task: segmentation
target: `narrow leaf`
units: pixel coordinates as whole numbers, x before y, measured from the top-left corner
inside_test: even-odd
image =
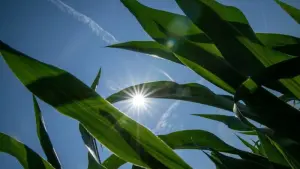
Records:
[[[259,151],[256,147],[252,145],[248,142],[239,136],[237,134],[238,139],[247,147],[255,154],[256,154],[260,155]]]
[[[281,7],[282,8],[295,20],[299,25],[300,23],[300,10],[292,6],[280,1],[281,0],[275,0],[276,4],[277,2]]]
[[[63,70],[36,60],[1,43],[0,47],[0,51],[7,64],[23,84],[34,94],[42,100],[55,108],[61,113],[77,120],[97,139],[110,150],[126,161],[136,164],[140,166],[156,168],[190,168],[175,152],[149,130],[122,113],[94,91],[72,75]]]
[[[96,162],[101,164],[101,161],[100,156],[98,150],[98,149],[95,138],[92,136],[90,134],[82,125],[83,124],[79,124],[79,130],[81,134],[83,140],[89,152],[88,154],[88,158],[93,157],[94,159],[94,160],[90,160],[88,161],[92,163],[91,166],[96,166],[93,164],[95,160],[96,161]],[[101,73],[101,68],[100,68],[91,86],[91,89],[96,90],[97,87],[100,79]],[[90,167],[90,164],[89,165]]]
[[[0,133],[0,152],[8,153],[16,158],[24,168],[25,169],[54,169],[50,163],[41,157],[31,149],[22,143],[11,137],[3,133]]]
[[[214,120],[221,122],[226,125],[231,129],[241,131],[252,131],[252,129],[246,125],[237,118],[234,116],[221,115],[215,114],[194,114],[192,115],[198,116],[209,119]]]
[[[273,142],[270,142],[269,138],[262,133],[257,131],[259,139],[261,144],[264,151],[264,152],[270,161],[284,165],[288,166],[287,162],[286,161],[283,156],[272,143]]]
[[[33,95],[34,110],[35,112],[36,124],[37,134],[41,145],[49,163],[51,163],[53,167],[57,168],[55,169],[60,169],[61,167],[60,163],[54,148],[52,144],[49,136],[47,132],[46,128],[42,115],[40,108],[36,99]]]

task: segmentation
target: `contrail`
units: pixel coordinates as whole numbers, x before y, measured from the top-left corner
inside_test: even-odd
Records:
[[[180,101],[178,100],[173,103],[171,105],[167,110],[161,117],[158,122],[154,130],[152,131],[156,132],[160,132],[162,128],[163,129],[167,129],[168,125],[167,127],[169,117],[172,115],[172,111],[175,110],[180,103]]]
[[[61,11],[66,12],[71,15],[76,19],[81,22],[88,25],[91,30],[98,36],[102,38],[102,40],[109,44],[117,43],[118,41],[114,36],[105,30],[93,20],[87,16],[77,11],[73,8],[66,4],[60,0],[47,0],[49,1],[61,10]]]

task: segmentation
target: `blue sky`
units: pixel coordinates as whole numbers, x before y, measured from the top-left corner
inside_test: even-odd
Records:
[[[91,84],[99,68],[102,68],[101,80],[97,92],[105,98],[120,89],[130,85],[148,81],[166,80],[170,77],[179,83],[197,82],[206,85],[217,93],[225,93],[207,82],[190,70],[182,66],[163,60],[152,58],[146,55],[117,49],[104,48],[110,43],[116,40],[122,42],[133,40],[151,40],[127,9],[117,0],[65,0],[61,1],[55,0],[1,0],[0,11],[0,39],[15,48],[41,61],[55,65],[68,71],[87,84]],[[231,114],[214,108],[197,104],[170,100],[150,99],[150,110],[140,112],[138,116],[135,110],[128,111],[128,102],[115,104],[117,107],[158,134],[164,134],[183,129],[203,129],[212,132],[231,145],[246,150],[236,138],[232,131],[225,126],[215,122],[190,116],[194,113],[216,113]],[[34,114],[31,95],[12,73],[1,57],[0,64],[0,131],[8,134],[23,142],[45,158],[36,135]],[[64,169],[81,169],[87,167],[87,152],[78,130],[78,122],[62,115],[46,104],[39,101],[49,134]],[[271,0],[220,0],[223,4],[233,5],[239,8],[244,12],[253,28],[257,32],[265,32],[282,33],[300,37],[300,27],[281,9]],[[192,151],[177,151],[181,157],[196,169],[201,168],[211,169],[215,166],[199,151]],[[182,13],[173,0],[141,0],[142,3],[151,7],[178,13]],[[80,14],[87,16],[101,27],[97,32],[65,8],[58,8],[63,3],[67,5]],[[0,164],[3,169],[18,169],[23,167],[12,157],[0,152]],[[100,154],[102,161],[109,155],[109,151],[100,149]],[[300,8],[300,2],[296,0],[286,0],[291,4]],[[130,168],[128,164],[121,168]],[[102,27],[103,31],[99,31]]]

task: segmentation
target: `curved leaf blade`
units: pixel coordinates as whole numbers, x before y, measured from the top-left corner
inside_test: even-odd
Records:
[[[281,6],[281,8],[285,10],[299,25],[300,23],[300,10],[292,6],[280,1],[281,0],[275,0],[275,2]]]
[[[248,142],[239,136],[237,134],[238,139],[247,147],[255,154],[261,155],[260,154],[259,148],[258,150],[255,146],[252,145]]]
[[[252,129],[242,122],[237,118],[234,116],[221,115],[215,114],[193,114],[191,115],[198,116],[209,119],[221,122],[226,125],[231,129],[233,130],[244,131],[252,131]]]
[[[11,137],[5,134],[0,132],[0,152],[8,153],[9,154],[15,157],[21,164],[24,168],[25,169],[37,169],[35,168],[44,169],[54,169],[54,167],[48,162],[41,157],[31,149],[22,143]]]
[[[99,95],[72,75],[63,70],[47,64],[43,63],[17,51],[2,43],[0,46],[0,51],[7,64],[19,79],[30,91],[41,99],[55,108],[60,112],[79,121],[92,135],[113,152],[125,160],[144,167],[161,168],[167,167],[172,168],[191,168],[175,152],[149,130],[122,113]],[[140,131],[137,134],[136,130]]]
[[[47,132],[40,108],[36,99],[33,94],[33,99],[35,115],[36,123],[37,134],[41,145],[49,163],[51,163],[54,168],[60,169],[61,167],[61,165],[58,158],[54,148],[52,144],[49,136]]]
[[[232,111],[233,101],[221,95],[218,95],[212,92],[211,90],[204,86],[196,83],[180,84],[170,81],[158,81],[152,82],[144,83],[132,86],[131,86],[111,95],[106,100],[113,103],[129,99],[131,98],[130,94],[137,89],[144,89],[144,93],[145,97],[150,98],[156,98],[173,99],[194,102],[204,104],[211,106],[217,107],[225,110]]]

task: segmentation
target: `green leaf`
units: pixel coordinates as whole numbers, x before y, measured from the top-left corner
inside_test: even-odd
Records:
[[[72,75],[63,70],[47,64],[43,63],[17,51],[2,43],[0,45],[0,52],[8,65],[22,83],[34,94],[42,100],[52,106],[61,113],[77,120],[98,140],[106,147],[123,159],[127,161],[141,166],[155,168],[162,168],[166,167],[173,168],[191,168],[175,152],[149,130],[122,113],[94,91]]]
[[[240,88],[236,93],[234,98],[236,102],[243,100],[250,109],[255,112],[258,117],[261,121],[262,124],[279,133],[283,136],[285,136],[297,141],[300,141],[300,137],[292,132],[295,131],[300,130],[299,122],[300,116],[299,111],[278,98],[272,94],[261,87],[257,86],[257,84],[250,78],[242,84]]]
[[[161,44],[165,45],[169,48],[176,53],[176,57],[185,65],[189,67],[194,71],[209,81],[213,83],[219,87],[230,93],[234,93],[234,89],[239,86],[238,85],[244,78],[224,61],[221,54],[214,44],[207,41],[202,39],[207,39],[205,34],[202,33],[204,36],[199,37],[199,42],[190,41],[188,37],[187,39],[184,34],[176,29],[171,29],[168,23],[174,21],[174,19],[172,20],[167,16],[166,12],[154,14],[156,10],[147,7],[134,0],[122,0],[123,3],[135,16],[142,26],[147,33],[154,39]],[[180,20],[176,20],[176,23],[185,24],[185,22],[181,22]],[[201,30],[197,29],[198,33]],[[181,28],[179,26],[175,28]],[[168,34],[170,33],[175,35]]]
[[[133,169],[144,169],[141,167],[133,165],[132,168]]]
[[[231,129],[241,131],[252,131],[252,129],[239,120],[239,119],[234,116],[221,115],[215,114],[191,114],[197,116],[198,116],[209,119],[221,122],[226,125]]]
[[[168,145],[173,149],[195,149],[208,150],[212,148],[218,151],[219,151],[236,154],[237,153],[237,149],[227,144],[212,133],[202,130],[182,130],[184,131],[179,131],[164,135],[160,135],[159,137]]]
[[[296,56],[300,56],[300,50],[299,52],[300,44],[300,38],[295,37],[287,35],[280,34],[266,33],[256,33],[257,38],[262,42],[265,46],[281,52],[291,55]]]
[[[100,164],[99,163],[93,156],[89,151],[88,154],[88,169],[108,169]]]
[[[124,100],[130,99],[135,90],[142,90],[141,92],[144,94],[146,98],[156,98],[173,99],[194,102],[199,103],[220,108],[225,110],[232,111],[233,101],[227,98],[220,95],[217,95],[211,91],[211,90],[204,86],[196,83],[180,84],[170,81],[158,81],[154,82],[149,82],[131,86],[111,95],[106,100],[113,103]]]
[[[93,160],[89,160],[89,166],[96,166],[93,164],[96,160],[97,163],[101,163],[100,155],[99,154],[98,149],[95,138],[92,136],[90,134],[82,125],[83,124],[79,124],[79,130],[81,134],[83,140],[89,152],[88,155],[89,155],[88,158],[92,157],[95,159]],[[96,90],[97,87],[100,79],[101,72],[101,68],[100,68],[91,86],[91,89]],[[91,165],[90,163],[91,161]]]
[[[0,152],[8,153],[16,158],[24,168],[25,169],[54,169],[50,163],[41,157],[31,149],[22,143],[11,137],[5,134],[0,132]]]
[[[258,136],[264,152],[270,161],[281,164],[287,166],[289,165],[287,163],[283,156],[272,143],[267,136],[266,136],[262,133],[261,132],[257,132]]]
[[[242,159],[238,159],[231,157],[225,155],[220,153],[217,151],[212,151],[213,155],[217,158],[226,169],[242,169],[240,168],[247,169],[267,169],[272,167],[270,166],[263,165],[254,161],[246,160]],[[281,167],[284,168],[286,167]]]
[[[117,156],[114,154],[113,154],[107,158],[102,164],[102,165],[108,169],[116,169],[120,167],[121,166],[127,162],[121,159]]]
[[[259,149],[258,149],[254,146],[252,145],[248,142],[239,136],[237,134],[238,139],[247,147],[255,154],[261,155],[260,154]]]
[[[121,43],[108,46],[109,47],[113,48],[117,48],[129,50],[143,53],[148,54],[151,56],[155,57],[159,57],[179,64],[182,64],[180,60],[178,60],[171,50],[170,50],[165,46],[158,43],[154,41],[131,41],[129,42]],[[153,56],[154,55],[156,56]]]
[[[274,1],[282,7],[280,8],[282,8],[296,21],[299,25],[300,23],[300,10],[283,2],[279,1],[281,0],[276,0]]]
[[[52,144],[49,136],[47,132],[40,108],[36,99],[33,95],[33,99],[34,107],[36,123],[37,134],[41,145],[49,163],[51,163],[54,168],[60,169],[61,167],[60,163],[54,148]]]
[[[245,76],[250,76],[259,72],[264,68],[285,60],[293,58],[292,56],[279,52],[263,46],[256,37],[248,22],[242,12],[236,8],[222,5],[216,1],[206,0],[192,0],[188,1],[180,0],[176,0],[178,4],[183,11],[193,22],[196,25],[202,30],[211,38],[222,53],[223,57],[237,70]],[[283,79],[276,83],[268,84],[272,88],[285,93],[289,91],[299,98],[300,98],[300,86],[300,77],[290,79]]]

